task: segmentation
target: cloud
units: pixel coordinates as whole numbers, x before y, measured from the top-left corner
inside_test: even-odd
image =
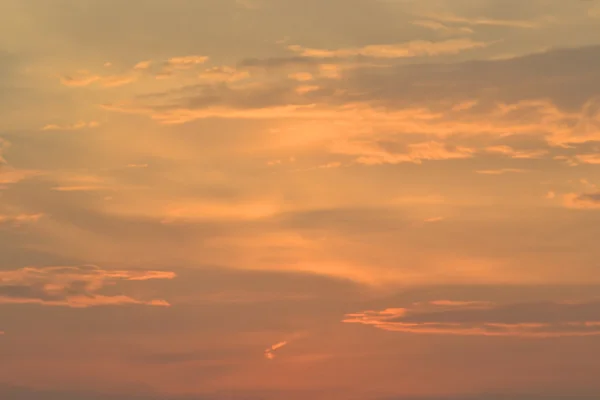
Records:
[[[451,35],[456,34],[473,34],[474,32],[472,28],[462,26],[458,27],[447,26],[441,22],[433,20],[417,20],[412,22],[412,24],[418,26],[438,32]]]
[[[475,336],[501,336],[531,338],[594,336],[600,335],[600,302],[564,303],[542,302],[501,305],[483,302],[458,302],[445,300],[426,303],[416,303],[410,308],[391,308],[380,311],[365,311],[346,315],[342,322],[369,325],[382,330],[410,333]]]
[[[44,126],[41,130],[48,131],[52,131],[56,130],[63,131],[70,131],[79,130],[87,128],[97,128],[100,124],[94,120],[90,122],[80,122],[73,124],[67,125],[49,124]]]
[[[150,60],[144,60],[146,61],[141,61],[134,65],[133,69],[136,70],[145,70],[151,67],[152,63],[152,61]]]
[[[199,65],[203,64],[208,60],[207,56],[192,55],[188,56],[173,57],[161,63],[156,63],[150,64],[148,70],[152,71],[152,65],[157,65],[153,73],[156,78],[167,78],[174,75],[176,72],[180,71],[189,70]]]
[[[7,163],[5,159],[3,157],[3,153],[7,150],[10,145],[11,144],[7,141],[1,138],[0,139],[0,168],[2,165]]]
[[[509,146],[503,145],[497,146],[490,146],[485,149],[488,153],[504,155],[516,159],[534,159],[539,158],[547,154],[549,150],[517,150]]]
[[[60,81],[63,85],[71,87],[86,87],[98,82],[103,87],[109,88],[122,86],[133,82],[138,78],[133,75],[111,75],[103,76],[92,73],[88,71],[81,71],[72,75],[67,75],[60,77]]]
[[[275,344],[271,346],[265,350],[265,357],[270,360],[271,360],[275,358],[275,352],[279,349],[287,345],[288,343],[287,341],[283,341]]]
[[[565,205],[569,208],[582,209],[600,209],[600,192],[593,193],[585,193],[581,194],[569,193],[564,196]]]
[[[407,145],[404,152],[394,152],[386,149],[384,145],[378,143],[360,142],[345,142],[337,143],[333,149],[334,153],[358,156],[355,162],[368,165],[395,164],[403,163],[407,162],[419,164],[426,160],[440,160],[465,159],[473,157],[475,153],[475,149],[458,146],[452,146],[436,141],[425,142]]]
[[[119,185],[114,178],[105,176],[89,175],[66,173],[55,173],[49,177],[55,185],[50,190],[61,192],[85,192],[108,191],[123,189],[125,185]]]
[[[581,155],[576,155],[575,158],[579,163],[588,164],[600,164],[600,154],[583,154]]]
[[[526,172],[528,171],[523,169],[507,168],[504,168],[500,169],[479,170],[475,171],[475,172],[479,174],[492,175],[503,175],[509,173],[521,173]]]
[[[84,308],[96,306],[136,304],[155,306],[166,306],[170,304],[164,300],[145,300],[122,294],[107,293],[104,289],[109,287],[113,288],[121,282],[126,281],[144,281],[158,279],[173,279],[176,275],[172,272],[161,271],[123,270],[104,270],[95,266],[78,266],[76,267],[27,267],[15,270],[0,271],[0,304],[37,304],[49,306],[57,306],[77,308]]]
[[[189,69],[195,66],[200,64],[204,64],[208,59],[208,57],[204,56],[193,55],[191,56],[175,57],[171,58],[165,63],[168,67],[176,69]]]
[[[429,302],[430,305],[437,306],[460,307],[482,307],[486,308],[492,306],[493,303],[485,301],[466,301],[444,300],[435,300]]]
[[[24,180],[38,176],[43,175],[42,171],[33,170],[17,169],[0,165],[0,185],[12,184],[20,182]]]
[[[95,74],[85,70],[69,75],[60,76],[60,81],[64,86],[73,87],[86,87],[96,83],[105,88],[111,88],[118,87],[135,82],[139,77],[133,73],[137,70],[134,68],[133,72],[122,75],[103,75]]]
[[[281,210],[281,205],[274,201],[267,199],[261,199],[261,200],[242,202],[236,204],[216,201],[203,201],[199,200],[171,202],[164,211],[164,217],[161,221],[165,224],[172,224],[199,221],[204,220],[204,221],[217,219],[228,220],[252,220],[266,218],[278,214]]]
[[[0,138],[0,190],[4,188],[4,185],[14,184],[33,177],[38,176],[43,174],[42,171],[22,169],[18,169],[13,167],[9,165],[7,161],[4,157],[4,153],[8,150],[10,146],[10,142]]]
[[[464,51],[469,50],[486,47],[489,43],[482,42],[464,38],[462,39],[453,39],[437,42],[418,40],[405,43],[395,44],[370,45],[362,47],[331,50],[310,48],[306,48],[298,45],[293,45],[287,46],[290,50],[299,54],[303,57],[330,58],[343,58],[360,56],[374,58],[382,58],[386,59],[422,57],[453,54],[457,54]]]
[[[307,72],[297,72],[299,73],[294,73],[289,75],[290,78],[299,81],[310,81],[314,79],[314,76],[311,74]]]
[[[528,135],[542,138],[552,147],[600,139],[600,72],[589,67],[600,59],[600,46],[584,48],[555,50],[513,59],[445,64],[397,65],[391,60],[391,65],[358,64],[349,69],[335,59],[327,61],[302,55],[291,59],[244,60],[237,68],[276,69],[269,73],[251,73],[247,80],[216,83],[208,81],[136,97],[129,100],[104,104],[102,108],[115,112],[145,115],[163,124],[179,124],[201,119],[214,118],[270,120],[286,120],[291,127],[306,121],[330,123],[334,129],[341,129],[341,124],[347,124],[344,135],[348,138],[361,131],[395,132],[395,136],[408,135],[425,135],[438,138],[454,136],[481,136],[497,138],[515,135]],[[516,149],[511,146],[489,146],[490,152],[518,159],[541,158],[547,149]],[[326,77],[319,72],[325,65],[332,66],[337,79]],[[314,77],[310,84],[290,78],[308,74]],[[561,83],[568,75],[573,84],[566,86]]]
[[[19,226],[23,224],[36,222],[45,215],[41,213],[35,214],[26,214],[6,215],[0,214],[0,227],[4,224],[10,224],[14,226]]]
[[[134,82],[144,76],[149,74],[153,77],[162,78],[168,77],[173,75],[177,72],[191,69],[206,62],[209,57],[194,55],[173,57],[161,62],[150,60],[141,61],[137,63],[129,70],[121,74],[112,74],[106,75],[93,73],[87,70],[81,70],[69,75],[64,75],[60,77],[60,81],[63,85],[71,87],[86,87],[96,83],[105,88],[111,88],[123,86]]]
[[[132,75],[115,75],[111,76],[108,76],[101,79],[102,86],[109,88],[118,87],[129,84],[137,80],[137,77]]]
[[[447,14],[427,15],[427,17],[433,20],[449,23],[457,23],[474,26],[491,26],[504,27],[528,29],[534,29],[539,28],[546,23],[553,22],[555,19],[551,17],[545,17],[534,20],[502,19],[483,17],[464,17],[446,13]]]
[[[424,220],[424,222],[429,223],[433,223],[440,222],[446,219],[443,217],[432,217]]]
[[[52,188],[52,190],[56,191],[65,192],[89,192],[105,190],[112,190],[109,188],[104,186],[88,185],[74,185],[70,186],[57,186]]]
[[[250,74],[246,71],[237,69],[233,67],[225,66],[219,66],[206,69],[198,73],[198,78],[203,82],[234,82],[245,79],[250,77]]]
[[[273,360],[276,356],[276,352],[280,349],[286,346],[292,342],[297,340],[306,336],[308,334],[305,332],[298,332],[291,335],[285,340],[276,343],[267,348],[264,352],[265,357],[270,360]]]
[[[286,57],[254,58],[248,58],[238,61],[237,68],[241,70],[253,70],[260,69],[269,70],[302,69],[300,70],[313,69],[318,69],[321,65],[323,60],[301,56],[297,55],[298,56]]]
[[[83,87],[88,86],[95,82],[99,81],[102,77],[85,70],[83,70],[71,75],[65,75],[60,77],[60,81],[63,85],[71,87]]]

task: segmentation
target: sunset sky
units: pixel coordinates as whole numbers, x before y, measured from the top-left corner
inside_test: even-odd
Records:
[[[600,391],[600,0],[0,0],[0,400],[598,400]]]

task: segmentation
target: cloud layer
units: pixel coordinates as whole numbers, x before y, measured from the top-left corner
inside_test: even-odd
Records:
[[[411,308],[391,308],[380,311],[366,311],[347,315],[343,322],[371,325],[376,328],[390,331],[410,333],[479,336],[501,336],[531,338],[542,338],[578,336],[593,336],[600,335],[600,319],[598,315],[600,303],[540,303],[501,305],[477,302],[434,301],[424,305],[418,304]]]
[[[116,285],[121,281],[143,281],[157,279],[172,279],[176,276],[173,272],[153,271],[115,271],[104,270],[94,266],[83,266],[79,267],[50,267],[40,268],[30,267],[9,271],[0,271],[0,304],[37,304],[49,306],[61,306],[77,308],[85,308],[95,306],[137,304],[155,306],[167,306],[170,304],[164,300],[142,300],[123,294],[114,294],[104,293],[103,289]]]

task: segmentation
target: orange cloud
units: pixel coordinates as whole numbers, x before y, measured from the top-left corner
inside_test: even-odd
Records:
[[[288,119],[297,124],[303,121],[344,123],[354,128],[345,130],[347,138],[352,132],[373,129],[428,135],[443,138],[455,135],[463,135],[501,137],[507,134],[542,135],[551,146],[562,146],[567,143],[581,143],[600,138],[600,117],[600,113],[593,113],[595,100],[590,100],[579,113],[563,111],[549,101],[520,101],[515,103],[494,105],[478,112],[471,111],[476,103],[471,101],[442,107],[435,111],[424,107],[412,107],[396,109],[375,107],[366,102],[351,102],[334,107],[320,98],[319,90],[303,93],[302,85],[290,88],[290,98],[282,99],[282,104],[278,105],[243,107],[236,106],[238,99],[258,95],[264,96],[270,89],[261,83],[255,85],[226,90],[220,100],[218,92],[213,93],[201,108],[190,108],[185,98],[172,100],[183,104],[166,107],[138,101],[118,104],[106,104],[102,106],[106,110],[125,113],[147,115],[159,122],[166,124],[180,124],[199,119],[212,118],[256,119]],[[515,158],[538,158],[545,154],[546,150],[523,151],[504,146],[492,146],[487,149],[493,153],[506,155]],[[306,93],[316,93],[315,97],[306,97]],[[202,99],[204,95],[200,94],[196,99]],[[293,104],[288,104],[293,97]],[[292,91],[297,97],[291,96]]]
[[[169,205],[164,212],[164,217],[161,221],[166,224],[184,222],[215,219],[243,219],[247,220],[258,219],[275,215],[281,211],[281,206],[276,202],[265,199],[251,202],[247,202],[235,204],[229,204],[220,202],[198,201],[180,202]]]
[[[37,214],[26,214],[8,215],[4,215],[0,214],[0,225],[5,224],[11,224],[17,226],[19,226],[24,223],[31,223],[39,221],[39,220],[45,214],[39,213]]]
[[[290,79],[296,80],[299,81],[310,81],[314,79],[314,76],[311,74],[307,72],[299,72],[297,73],[291,74],[289,75]]]
[[[150,60],[145,60],[147,61],[142,61],[137,63],[133,68],[135,70],[144,70],[150,68],[151,64],[152,66],[152,61]]]
[[[600,209],[600,192],[596,192],[594,193],[585,193],[581,194],[571,193],[564,195],[564,202],[565,206],[569,208],[580,209]]]
[[[335,50],[317,50],[292,45],[295,57],[243,60],[235,67],[215,67],[199,73],[198,82],[182,87],[165,88],[161,91],[101,106],[106,110],[147,116],[162,124],[179,124],[204,118],[267,119],[285,121],[290,126],[310,121],[348,127],[345,138],[354,137],[356,131],[394,132],[398,135],[427,135],[427,140],[438,140],[452,136],[484,136],[496,138],[512,135],[532,135],[545,139],[550,146],[560,146],[600,139],[600,116],[598,102],[590,88],[575,96],[569,96],[559,83],[562,75],[585,76],[584,62],[575,63],[569,60],[590,60],[597,50],[593,48],[553,51],[507,60],[470,63],[423,65],[419,67],[397,64],[389,58],[350,60],[333,55],[371,54],[387,57],[417,53],[421,47],[404,44]],[[517,149],[507,146],[489,146],[487,152],[518,159],[539,158],[546,154],[546,149]],[[176,58],[156,65],[158,69],[173,64],[187,68],[203,61],[202,55]],[[548,85],[536,85],[532,83],[539,74]],[[239,73],[245,73],[243,80],[229,79]],[[469,76],[486,77],[469,84]],[[544,70],[543,65],[558,65],[556,70]],[[572,99],[573,104],[565,104],[565,98]],[[290,78],[313,79],[309,82]],[[581,159],[593,162],[592,157]]]
[[[133,75],[114,75],[110,76],[104,77],[101,81],[102,86],[107,87],[117,87],[129,84],[137,80],[137,77]]]
[[[519,159],[532,159],[539,158],[547,154],[549,152],[546,150],[516,150],[509,146],[502,145],[500,146],[491,146],[486,148],[485,150],[490,153],[495,154],[499,154],[508,156],[512,158]]]
[[[30,170],[17,169],[9,167],[4,167],[0,165],[0,184],[12,184],[17,183],[30,178],[42,175],[43,173],[42,171]]]
[[[73,75],[68,75],[60,77],[60,81],[63,85],[73,87],[86,87],[98,82],[101,86],[108,87],[116,87],[125,85],[134,82],[137,78],[137,76],[129,74],[123,75],[113,75],[103,76],[92,73],[88,71],[81,71]]]
[[[583,155],[576,155],[575,158],[578,162],[585,164],[600,164],[600,155],[598,154],[587,154]]]
[[[93,83],[99,81],[102,77],[85,70],[79,71],[75,74],[71,75],[67,75],[60,77],[60,81],[63,85],[73,87],[83,87],[88,86]]]
[[[90,122],[80,122],[73,124],[67,125],[49,124],[44,126],[41,130],[47,131],[58,130],[67,131],[80,130],[86,128],[97,128],[100,124],[94,120]]]
[[[33,177],[38,176],[43,174],[42,171],[22,169],[17,169],[10,166],[7,161],[4,157],[4,152],[9,149],[11,143],[1,138],[0,139],[0,190],[4,188],[2,185],[14,184]]]
[[[546,17],[535,20],[511,20],[482,17],[467,18],[447,13],[445,14],[431,15],[427,16],[433,20],[435,20],[450,23],[459,23],[474,26],[495,26],[530,29],[533,29],[541,27],[543,23],[552,22],[553,18]]]
[[[446,218],[442,217],[432,217],[424,220],[424,222],[431,223],[439,222],[444,220]]]
[[[306,332],[300,332],[291,335],[285,340],[278,342],[267,348],[264,352],[265,357],[270,360],[274,359],[276,355],[275,354],[278,350],[291,343],[291,342],[306,336]]]
[[[436,300],[434,301],[430,301],[429,304],[435,306],[459,307],[489,307],[493,305],[493,303],[484,301],[465,301],[443,300]]]
[[[283,341],[275,344],[271,346],[267,349],[265,351],[265,357],[270,360],[274,359],[275,357],[275,351],[287,345],[288,343],[287,341]]]
[[[385,45],[370,45],[362,47],[332,50],[307,48],[297,45],[291,45],[287,48],[305,57],[329,58],[342,57],[340,58],[361,56],[376,58],[406,58],[441,55],[446,54],[456,54],[468,50],[485,47],[489,45],[488,43],[475,41],[468,39],[453,39],[445,41],[435,42],[418,40],[405,43]]]
[[[67,174],[56,174],[58,175],[53,179],[60,184],[51,188],[53,191],[68,192],[75,192],[80,191],[84,192],[117,190],[120,187],[113,181],[115,180],[99,176],[89,175]]]
[[[527,170],[511,168],[504,168],[500,169],[484,170],[480,170],[474,171],[479,174],[492,175],[501,175],[509,173],[520,173],[527,172]]]
[[[171,58],[167,61],[167,65],[175,68],[182,69],[188,69],[196,65],[205,63],[209,58],[205,56],[201,56],[193,55],[191,56],[175,57]]]
[[[474,30],[468,27],[460,26],[462,27],[455,27],[446,25],[438,21],[430,20],[417,20],[412,22],[414,25],[429,29],[438,32],[449,35],[460,34],[473,34]]]
[[[136,304],[154,306],[169,306],[168,301],[152,299],[148,300],[137,298],[123,294],[106,294],[101,291],[107,286],[113,286],[122,281],[143,281],[155,279],[171,279],[175,278],[175,273],[166,271],[104,270],[94,266],[82,266],[78,267],[47,267],[43,268],[29,267],[6,271],[0,271],[0,304],[37,304],[49,306],[58,306],[78,308],[85,308],[94,306]]]
[[[470,148],[458,146],[450,146],[440,142],[434,141],[406,145],[406,152],[392,152],[375,143],[363,142],[342,142],[335,145],[332,151],[339,154],[354,155],[358,156],[356,161],[361,164],[371,165],[390,164],[395,164],[409,162],[419,164],[424,160],[439,160],[462,159],[470,158],[474,156],[475,150]]]
[[[3,157],[3,152],[7,150],[10,145],[11,144],[7,141],[1,138],[0,139],[0,167],[2,163],[3,164],[6,164],[6,160]]]
[[[214,67],[207,69],[203,71],[198,74],[198,78],[202,81],[207,82],[234,82],[242,80],[250,77],[250,74],[246,71],[240,71],[235,68],[227,66],[222,66],[218,67]]]
[[[430,302],[426,304],[416,303],[413,307],[388,309],[380,311],[365,311],[357,313],[347,314],[343,322],[367,325],[383,330],[409,333],[475,336],[502,336],[532,338],[595,336],[600,335],[600,321],[598,317],[600,309],[600,303],[541,303],[501,305],[485,302],[457,301],[442,300]]]
[[[73,87],[86,87],[91,85],[97,83],[106,88],[118,87],[132,83],[138,80],[141,74],[145,72],[150,72],[155,74],[155,76],[162,77],[169,76],[179,70],[187,70],[204,63],[208,60],[208,57],[202,56],[192,55],[190,56],[174,57],[162,62],[156,62],[149,60],[139,62],[133,66],[130,70],[123,74],[117,75],[113,74],[109,75],[102,75],[93,73],[87,70],[80,70],[73,74],[61,76],[60,81],[63,85]],[[156,66],[158,70],[152,67]]]

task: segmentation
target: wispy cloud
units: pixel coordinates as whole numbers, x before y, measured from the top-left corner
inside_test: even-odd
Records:
[[[41,130],[48,131],[72,131],[79,130],[87,128],[95,128],[101,125],[98,123],[100,122],[93,121],[89,122],[80,122],[73,124],[60,125],[58,124],[49,124],[44,126]]]
[[[33,170],[18,169],[4,166],[0,165],[0,185],[4,185],[17,183],[30,178],[43,175],[43,171]]]
[[[583,209],[600,209],[600,192],[595,192],[593,193],[583,193],[581,194],[571,193],[564,195],[564,200],[565,204],[568,208]]]
[[[267,359],[272,360],[276,357],[276,352],[282,348],[288,345],[292,342],[302,338],[308,334],[305,332],[298,332],[287,336],[286,340],[280,341],[272,345],[265,350],[264,354]]]
[[[580,155],[576,155],[575,158],[579,163],[586,164],[600,164],[600,154],[582,154]]]
[[[279,349],[287,345],[288,343],[287,341],[283,341],[275,344],[271,346],[265,350],[265,357],[270,360],[271,360],[275,358],[275,352]]]
[[[594,72],[587,72],[584,66],[593,61],[599,48],[556,50],[514,59],[448,65],[428,64],[417,67],[409,65],[394,65],[392,59],[382,60],[393,64],[384,66],[366,63],[350,69],[326,49],[323,54],[296,46],[297,56],[286,59],[247,60],[239,68],[250,73],[248,80],[213,83],[208,82],[181,87],[102,105],[103,109],[115,112],[145,115],[162,124],[180,124],[200,119],[215,118],[288,121],[291,126],[307,121],[332,122],[338,130],[343,123],[353,128],[346,130],[346,139],[355,131],[403,132],[442,139],[454,136],[484,136],[497,139],[512,135],[529,135],[542,138],[551,146],[586,142],[599,139],[597,101],[591,91],[566,96],[564,87],[559,85],[561,76],[570,75],[575,81],[586,75],[596,83]],[[501,145],[488,146],[489,153],[518,159],[541,158],[548,152],[545,148],[525,149]],[[332,71],[339,79],[324,77],[320,71],[325,65],[333,67]],[[546,74],[543,79],[547,84],[541,86],[530,83],[540,74]],[[309,81],[300,81],[289,76],[308,78],[308,73],[316,79]],[[558,66],[556,70],[543,70],[548,63]],[[578,103],[564,106],[565,96]],[[361,51],[355,49],[342,54],[354,54]],[[593,87],[580,81],[581,88]],[[479,77],[469,83],[469,76]],[[493,101],[489,93],[495,93]]]
[[[34,223],[40,220],[45,214],[40,213],[35,214],[24,214],[6,215],[0,214],[0,226],[3,224],[9,224],[15,226],[19,226],[23,224]]]
[[[509,146],[503,145],[496,146],[490,146],[485,149],[488,153],[504,155],[516,159],[533,159],[540,158],[547,154],[548,154],[548,150],[543,149],[529,150],[517,150]]]
[[[84,308],[98,306],[136,304],[154,306],[169,306],[168,301],[155,299],[147,300],[124,294],[110,294],[103,292],[104,287],[117,285],[120,281],[144,281],[158,279],[171,279],[175,278],[175,273],[164,271],[120,270],[105,270],[95,266],[78,266],[76,267],[28,267],[15,270],[0,271],[0,304],[38,304],[48,306],[57,306],[77,308]]]
[[[71,74],[60,76],[60,81],[63,85],[71,87],[85,87],[96,84],[106,88],[111,88],[123,86],[137,81],[144,76],[150,76],[156,78],[165,78],[174,75],[176,72],[188,70],[205,63],[209,58],[205,56],[191,55],[187,56],[173,57],[163,61],[145,60],[137,63],[127,71],[121,74],[112,74],[96,73],[86,70],[77,71]]]
[[[475,150],[467,147],[447,145],[441,142],[433,141],[420,143],[410,144],[406,146],[405,151],[390,151],[380,144],[373,142],[341,142],[336,144],[333,149],[334,153],[358,156],[355,161],[361,164],[371,165],[390,164],[397,164],[406,162],[419,164],[426,160],[441,160],[464,159],[470,158],[474,156]]]
[[[490,175],[502,175],[510,173],[523,173],[528,171],[523,169],[509,168],[502,168],[500,169],[479,170],[475,171],[475,172],[479,174]]]
[[[468,34],[473,34],[474,30],[470,28],[465,26],[461,26],[455,27],[446,25],[439,21],[431,20],[417,20],[412,22],[414,25],[429,29],[438,32],[445,34],[451,35]]]
[[[89,85],[102,79],[102,77],[85,70],[76,72],[75,74],[65,75],[60,77],[60,81],[63,85],[73,87],[84,87]]]
[[[366,311],[348,314],[342,322],[367,325],[383,330],[408,333],[474,336],[501,336],[531,338],[540,338],[600,335],[600,319],[598,315],[600,303],[554,303],[550,302],[511,304],[502,305],[484,302],[458,301],[443,300],[430,302],[425,304],[419,303],[407,308],[392,308],[379,311]]]
[[[58,173],[48,177],[56,184],[51,188],[53,191],[66,192],[84,192],[107,191],[112,191],[122,189],[124,185],[119,185],[114,178],[103,176],[72,173],[64,172],[66,173]]]
[[[1,138],[0,139],[0,167],[2,167],[2,164],[6,164],[7,163],[5,159],[3,158],[3,154],[10,145],[11,144],[7,141]]]
[[[290,50],[299,54],[304,57],[329,58],[341,57],[340,58],[361,56],[366,57],[390,59],[399,58],[423,57],[440,55],[455,54],[468,50],[485,47],[490,43],[471,40],[472,39],[453,39],[437,42],[417,40],[405,43],[393,44],[370,45],[362,47],[337,49],[333,50],[309,48],[297,45],[293,45],[287,46]]]
[[[530,29],[540,28],[544,24],[552,22],[556,19],[550,17],[546,17],[530,20],[508,19],[502,19],[486,17],[468,17],[460,16],[448,13],[440,14],[427,15],[427,17],[433,20],[450,23],[456,23],[474,26],[491,26],[515,28]]]

